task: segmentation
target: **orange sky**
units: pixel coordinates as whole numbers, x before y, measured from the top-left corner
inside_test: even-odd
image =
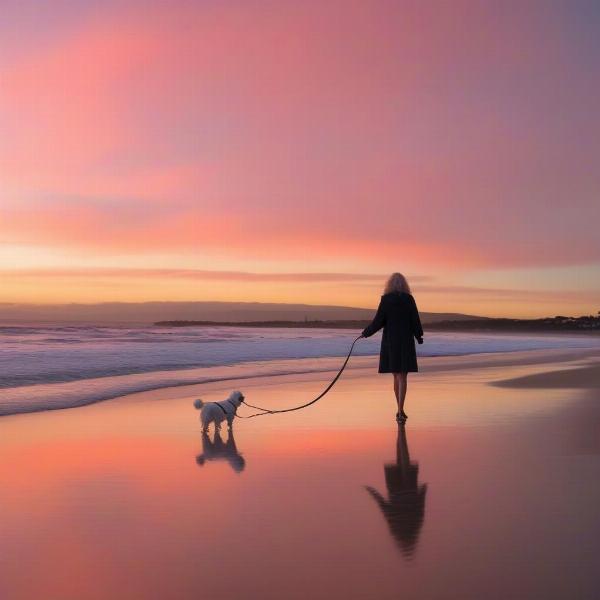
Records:
[[[600,127],[599,120],[600,12],[588,3],[510,2],[503,3],[370,1],[184,1],[26,2],[6,0],[0,29],[0,302],[94,302],[108,300],[244,300],[375,306],[385,274],[398,269],[410,276],[422,310],[520,316],[593,313],[600,309],[600,245],[597,230],[600,214]]]

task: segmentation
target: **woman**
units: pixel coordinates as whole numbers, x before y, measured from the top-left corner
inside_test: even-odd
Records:
[[[423,332],[417,307],[405,277],[399,273],[393,273],[387,282],[376,314],[371,324],[366,327],[362,333],[363,337],[369,337],[382,328],[383,332],[381,344],[379,367],[379,373],[392,373],[394,378],[394,390],[398,406],[396,418],[398,422],[404,422],[407,418],[404,408],[407,386],[407,376],[409,372],[418,372],[418,367],[414,339],[416,338],[419,344],[423,344]]]

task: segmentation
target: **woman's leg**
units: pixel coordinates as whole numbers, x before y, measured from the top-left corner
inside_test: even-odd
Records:
[[[398,382],[398,391],[397,396],[399,411],[403,416],[407,416],[404,412],[404,405],[406,396],[407,388],[407,379],[408,373],[399,373],[397,378]]]
[[[398,406],[398,411],[400,414],[400,388],[399,390],[400,383],[399,379],[400,373],[393,373],[394,385],[394,391],[396,399]]]

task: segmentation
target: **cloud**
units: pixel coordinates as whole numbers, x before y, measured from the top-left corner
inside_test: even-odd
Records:
[[[272,272],[219,271],[194,269],[116,268],[48,268],[46,269],[5,269],[0,271],[0,275],[4,278],[51,278],[85,278],[89,279],[104,278],[144,279],[165,278],[199,280],[277,282],[383,282],[389,274],[342,273],[328,272],[292,272],[288,273]],[[430,281],[430,276],[410,276],[410,280],[415,282]]]
[[[600,261],[597,239],[600,138],[596,107],[600,102],[600,85],[590,77],[592,57],[581,60],[583,38],[570,16],[529,3],[514,10],[454,3],[335,1],[314,3],[283,2],[206,3],[120,3],[71,22],[43,44],[27,43],[0,59],[0,183],[4,192],[0,212],[4,240],[97,255],[167,251],[235,257],[321,260],[329,257],[380,264],[409,259],[412,264],[460,268],[581,264]]]

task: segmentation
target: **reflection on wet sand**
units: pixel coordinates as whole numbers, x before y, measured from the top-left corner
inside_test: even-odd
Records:
[[[208,461],[214,461],[223,460],[229,463],[232,469],[239,473],[245,469],[245,459],[238,451],[236,445],[233,431],[229,430],[227,442],[224,442],[220,435],[220,431],[216,430],[214,434],[214,438],[212,441],[207,432],[202,432],[202,453],[196,457],[196,461],[199,466],[203,466]]]
[[[374,487],[366,486],[367,490],[378,504],[387,522],[390,532],[404,556],[409,559],[413,557],[417,547],[419,535],[424,521],[427,484],[418,484],[418,463],[410,461],[405,425],[398,425],[398,431],[395,464],[384,464],[385,477],[388,496],[387,500]]]

